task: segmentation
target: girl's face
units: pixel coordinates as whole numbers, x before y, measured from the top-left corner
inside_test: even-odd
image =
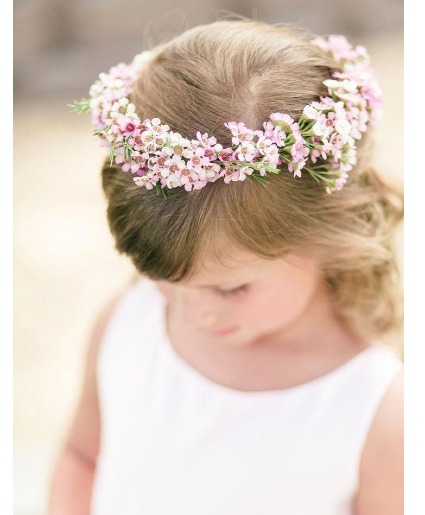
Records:
[[[313,259],[293,254],[289,254],[282,258],[271,260],[265,260],[254,256],[242,265],[230,270],[218,264],[209,263],[197,277],[189,282],[174,284],[164,280],[156,281],[158,288],[165,297],[179,321],[190,326],[193,330],[212,342],[241,346],[287,328],[305,313],[316,289],[323,280],[319,266]]]

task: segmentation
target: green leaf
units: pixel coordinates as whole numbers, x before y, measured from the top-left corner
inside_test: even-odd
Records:
[[[124,146],[124,154],[127,161],[131,161],[131,146],[129,144],[125,143]]]
[[[90,111],[90,100],[85,98],[78,100],[74,100],[72,104],[67,104],[68,108],[69,106],[71,112],[76,112],[80,114]]]
[[[165,188],[162,188],[159,183],[154,184],[157,192],[157,196],[158,195],[162,194],[165,199],[167,200],[168,198],[168,193],[167,193]]]
[[[113,164],[114,158],[116,157],[116,153],[114,149],[111,149],[109,153],[110,162],[110,166],[114,165]]]
[[[258,174],[254,173],[252,174],[247,176],[247,177],[251,177],[255,179],[255,180],[261,184],[266,187],[268,186],[268,181],[262,176]]]

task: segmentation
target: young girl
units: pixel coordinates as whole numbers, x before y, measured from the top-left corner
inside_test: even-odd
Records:
[[[400,282],[391,241],[394,228],[402,218],[402,195],[370,166],[370,135],[382,100],[364,46],[352,47],[344,37],[314,38],[293,29],[244,19],[219,21],[195,27],[99,77],[90,91],[91,99],[72,104],[78,111],[91,111],[96,137],[110,152],[102,172],[109,224],[119,252],[129,256],[140,276],[101,314],[88,353],[87,371],[81,401],[52,481],[49,514],[138,515],[401,515],[403,511],[403,448],[402,361],[383,339],[402,324]]]

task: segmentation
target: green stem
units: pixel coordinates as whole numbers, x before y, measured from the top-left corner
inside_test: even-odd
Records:
[[[338,174],[335,178],[335,179],[331,179],[327,177],[321,173],[315,172],[311,169],[309,168],[305,168],[305,170],[309,172],[312,177],[318,182],[323,181],[326,185],[330,186],[334,186],[334,182],[336,178],[338,178]]]
[[[240,169],[247,167],[254,168],[252,169],[258,170],[265,169],[271,173],[275,173],[276,174],[280,172],[279,169],[269,166],[265,164],[261,165],[256,165],[253,163],[247,163],[241,166],[239,166],[233,163],[243,163],[240,161],[234,161],[230,160],[232,161],[218,161],[223,164],[228,163],[232,163],[232,167],[233,166]]]
[[[68,107],[70,107],[72,112],[76,112],[80,114],[90,111],[90,100],[85,98],[83,98],[79,100],[74,100],[72,104],[67,104]]]
[[[252,178],[253,178],[262,185],[266,187],[268,186],[268,181],[263,177],[254,173],[250,175],[247,175],[247,177],[252,183]]]

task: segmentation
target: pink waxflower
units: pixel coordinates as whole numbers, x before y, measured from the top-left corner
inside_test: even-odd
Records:
[[[239,160],[244,161],[251,162],[258,153],[256,146],[249,142],[243,142],[236,151]]]
[[[303,113],[304,117],[310,120],[316,120],[319,115],[320,112],[316,109],[310,104],[309,104],[304,108]]]
[[[309,150],[304,140],[299,140],[291,146],[290,151],[292,157],[292,161],[295,162],[300,162],[305,160],[309,153]]]
[[[245,127],[245,124],[242,122],[237,123],[235,122],[228,122],[224,124],[224,125],[231,130],[232,136],[233,134],[232,141],[233,145],[238,145],[242,142],[247,141],[251,141],[254,137],[254,131],[251,130]]]
[[[287,114],[276,112],[277,113],[273,113],[270,115],[270,119],[274,121],[282,121],[286,124],[288,125],[292,125],[294,123],[294,119],[292,118]]]
[[[197,131],[196,135],[198,140],[206,147],[210,147],[215,145],[217,142],[216,138],[214,137],[208,137],[208,135],[209,134],[205,133],[201,136],[201,135],[200,131]]]
[[[337,61],[347,61],[352,62],[356,60],[358,56],[358,54],[353,48],[345,36],[339,35],[331,35],[326,39],[319,37],[312,40],[312,43],[320,47],[324,51],[331,54],[333,58]]]

